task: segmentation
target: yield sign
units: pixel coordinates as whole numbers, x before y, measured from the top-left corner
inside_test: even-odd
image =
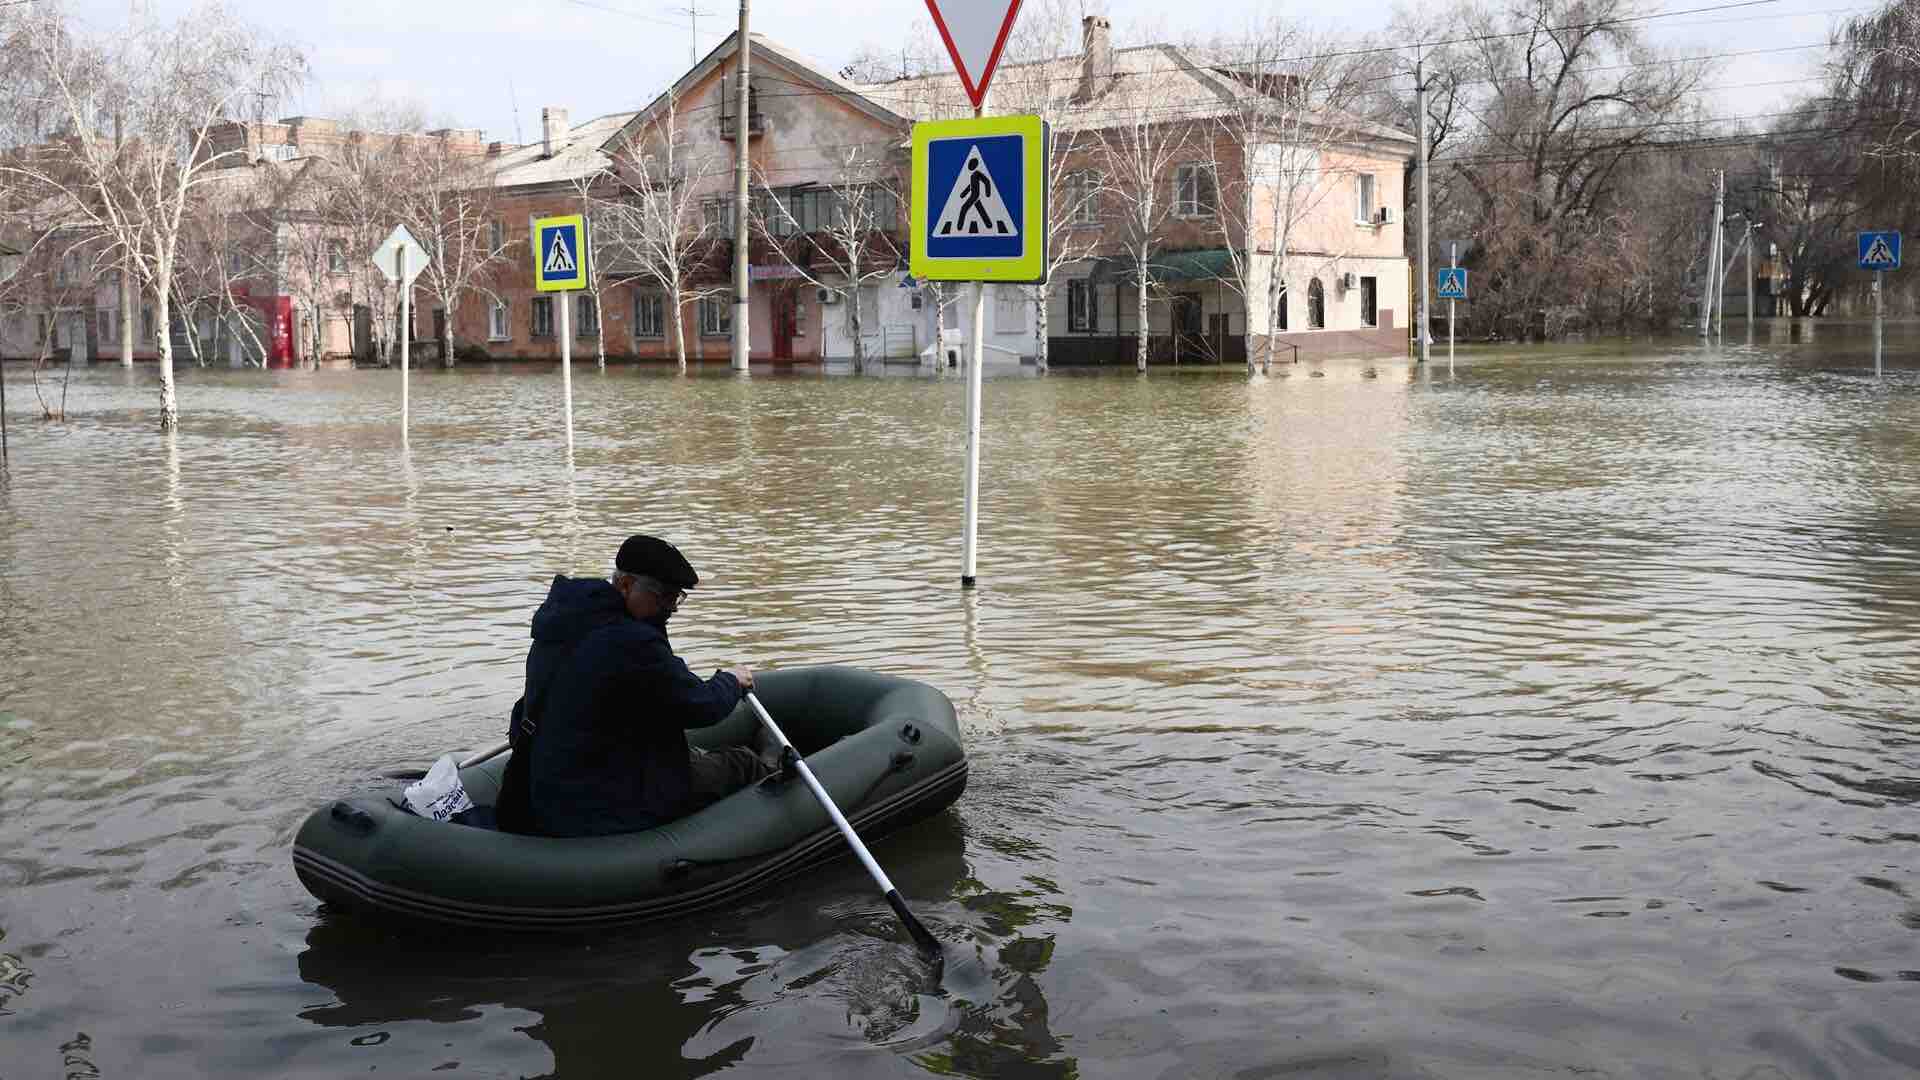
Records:
[[[990,83],[1020,9],[1022,0],[926,0],[929,9],[967,93],[976,110],[982,108]]]

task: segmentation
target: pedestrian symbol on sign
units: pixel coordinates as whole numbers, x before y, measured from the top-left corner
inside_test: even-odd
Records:
[[[1018,237],[1019,229],[976,145],[970,148],[963,168],[956,178],[951,192],[934,230],[935,236],[985,236]]]
[[[577,271],[577,264],[567,242],[571,235],[567,230],[554,230],[551,234],[551,247],[545,261],[544,273],[549,275],[573,276]]]
[[[1865,232],[1860,235],[1859,266],[1863,269],[1881,271],[1898,269],[1901,263],[1899,234],[1886,232]]]

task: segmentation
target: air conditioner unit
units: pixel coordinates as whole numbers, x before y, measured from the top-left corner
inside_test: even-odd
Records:
[[[1357,283],[1357,277],[1355,273],[1351,272],[1346,272],[1340,275],[1339,283],[1342,290],[1350,290],[1356,287]]]
[[[1376,213],[1375,220],[1378,224],[1390,224],[1394,222],[1395,216],[1393,208],[1383,206],[1378,209]]]
[[[826,288],[819,288],[816,292],[817,302],[822,305],[831,305],[839,302],[841,297],[837,290]]]

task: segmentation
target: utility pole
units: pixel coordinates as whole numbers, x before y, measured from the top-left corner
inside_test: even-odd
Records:
[[[751,0],[740,0],[738,39],[738,83],[735,120],[736,160],[734,223],[734,285],[735,291],[731,367],[737,371],[747,371],[750,365],[750,315],[748,241],[749,179],[749,130],[751,118],[749,9]]]
[[[1699,307],[1699,337],[1713,339],[1713,311],[1720,295],[1720,229],[1726,228],[1726,172],[1723,168],[1715,178],[1715,191],[1713,195],[1713,234],[1707,235],[1707,289]]]
[[[1430,239],[1430,195],[1426,92],[1423,58],[1416,58],[1416,69],[1418,124],[1418,160],[1420,219],[1419,242],[1420,292],[1418,324],[1419,362],[1424,365],[1430,358],[1430,306],[1429,293],[1432,278],[1429,253]]]
[[[1754,312],[1755,298],[1755,280],[1753,270],[1753,242],[1759,224],[1752,219],[1750,211],[1746,219],[1746,232],[1743,263],[1746,291],[1746,321],[1748,333],[1748,344],[1752,343],[1755,316]]]

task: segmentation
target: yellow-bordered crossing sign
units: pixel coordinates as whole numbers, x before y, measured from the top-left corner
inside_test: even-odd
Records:
[[[911,274],[923,280],[1037,283],[1046,279],[1048,267],[1048,201],[1049,127],[1040,117],[1028,115],[917,123],[913,131],[912,245]]]
[[[536,290],[542,292],[584,290],[589,286],[589,257],[586,226],[583,215],[575,214],[538,219],[534,222],[532,232]]]

